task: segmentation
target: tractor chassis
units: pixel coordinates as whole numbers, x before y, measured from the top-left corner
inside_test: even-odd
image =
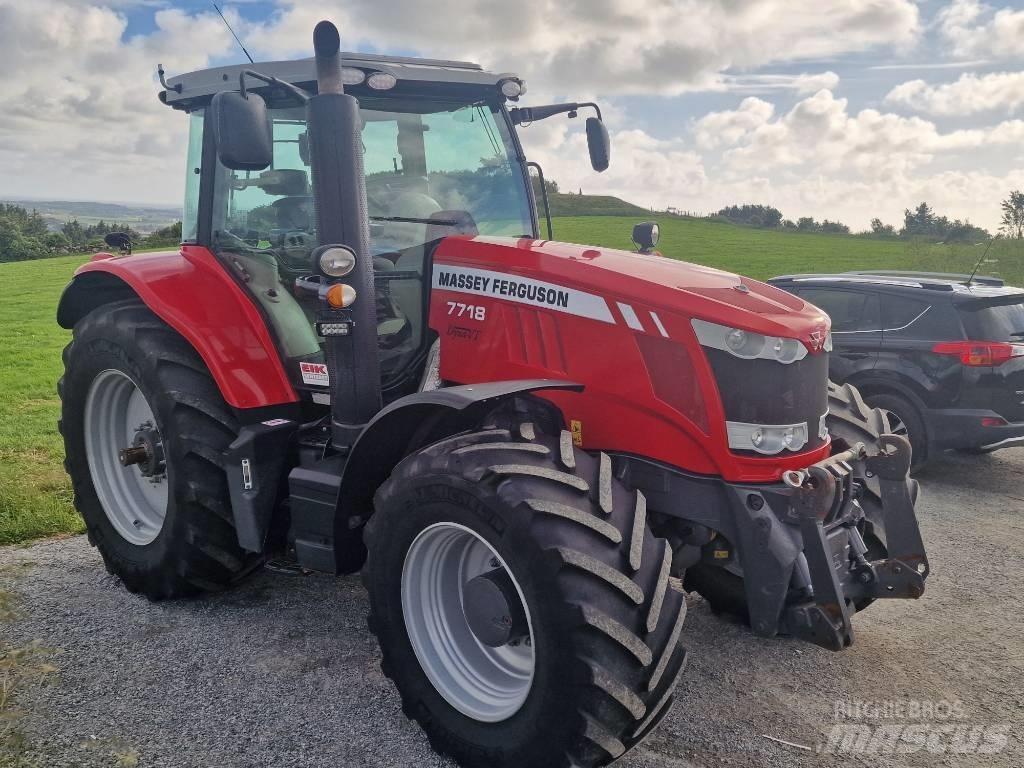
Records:
[[[645,494],[650,514],[676,548],[675,571],[702,564],[722,567],[742,578],[751,628],[757,635],[770,637],[782,632],[837,652],[853,643],[852,616],[858,606],[879,598],[919,598],[930,568],[913,509],[912,482],[907,480],[911,448],[903,438],[885,434],[873,456],[862,443],[800,471],[785,473],[786,482],[766,485],[741,485],[687,473],[640,457],[614,456],[620,478]],[[866,479],[878,478],[885,519],[870,519],[858,501]],[[864,537],[869,532],[885,543],[887,556],[872,560]]]

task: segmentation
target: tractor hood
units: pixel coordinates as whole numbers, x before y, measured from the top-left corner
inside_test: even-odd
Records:
[[[609,306],[621,304],[717,323],[768,335],[800,339],[812,347],[820,347],[820,340],[831,325],[829,319],[821,310],[793,295],[767,284],[731,273],[658,255],[645,255],[620,250],[540,240],[477,236],[469,237],[448,237],[440,244],[435,255],[435,284],[439,264],[500,272],[582,291],[607,301]]]

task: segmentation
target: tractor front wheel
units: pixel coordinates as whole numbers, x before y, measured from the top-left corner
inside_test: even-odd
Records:
[[[72,480],[75,505],[83,517],[91,543],[99,549],[109,572],[120,577],[129,590],[155,600],[226,588],[252,570],[260,560],[240,549],[233,524],[222,454],[237,435],[237,422],[200,357],[185,340],[136,300],[101,306],[75,325],[73,340],[64,351],[64,374],[57,386],[63,404],[60,425],[65,444],[65,467]]]
[[[366,534],[369,556],[363,575],[372,604],[369,622],[382,647],[382,669],[399,689],[405,713],[424,728],[434,748],[466,766],[595,766],[609,764],[646,736],[667,712],[686,656],[679,642],[685,611],[684,595],[669,576],[672,554],[667,542],[650,533],[643,495],[628,490],[612,477],[610,458],[574,449],[569,432],[548,437],[527,423],[514,430],[494,428],[446,439],[407,457],[378,491]]]

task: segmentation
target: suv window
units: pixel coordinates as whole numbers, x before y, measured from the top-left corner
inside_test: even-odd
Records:
[[[1024,303],[983,306],[977,309],[960,308],[960,314],[969,338],[974,340],[1019,342],[1024,341]]]
[[[814,288],[798,290],[800,297],[822,309],[830,316],[832,323],[832,333],[840,333],[876,331],[881,330],[880,303],[877,295],[854,290],[838,290]]]
[[[963,332],[956,315],[952,310],[948,302],[932,304],[895,295],[889,296],[882,296],[882,318],[884,331],[886,338],[898,338],[929,341],[956,340],[963,338]]]

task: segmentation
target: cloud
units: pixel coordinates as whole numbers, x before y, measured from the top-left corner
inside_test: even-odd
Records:
[[[854,169],[865,175],[881,175],[910,170],[931,162],[936,156],[984,147],[1012,146],[1024,139],[1024,121],[1014,120],[979,129],[965,129],[943,133],[929,120],[866,109],[851,115],[847,101],[824,89],[798,103],[788,112],[775,118],[772,104],[753,98],[745,99],[736,110],[712,113],[696,122],[695,131],[696,143],[703,148],[725,147],[724,160],[735,171],[786,167],[833,171]]]
[[[713,149],[722,145],[735,145],[758,129],[767,124],[774,114],[775,109],[773,104],[756,97],[748,97],[742,101],[736,110],[709,113],[696,122],[696,138],[698,146],[704,149]]]
[[[791,90],[801,95],[815,92],[821,89],[833,90],[838,86],[840,79],[839,75],[831,71],[810,74],[805,72],[797,75],[763,74],[732,76],[726,78],[725,83],[728,90],[741,91],[770,92],[776,90]]]
[[[527,0],[513,5],[487,0],[440,1],[430,4],[408,0],[281,0],[263,21],[241,3],[224,9],[251,51],[264,59],[310,55],[313,24],[325,17],[338,21],[346,48],[476,60],[493,69],[517,71],[531,81],[531,104],[550,97],[600,100],[613,130],[612,166],[604,175],[590,171],[579,121],[548,120],[521,133],[529,155],[566,189],[614,194],[642,205],[709,211],[733,202],[751,201],[778,204],[786,214],[835,218],[863,227],[873,215],[896,221],[905,206],[926,198],[941,212],[982,221],[1009,187],[1024,187],[1019,159],[1008,154],[1024,139],[1024,124],[1017,120],[945,133],[929,120],[872,110],[857,111],[834,93],[839,75],[815,71],[822,60],[877,50],[883,61],[914,45],[922,31],[917,6],[912,0],[635,0]],[[129,36],[126,10],[133,5],[154,6],[149,0],[0,0],[0,168],[0,194],[164,202],[180,198],[186,119],[158,103],[154,66],[161,61],[172,75],[239,58],[237,47],[213,11],[189,12],[155,3],[153,31]],[[635,114],[617,97],[631,93],[678,94],[702,89],[757,92],[736,105],[675,126],[659,123],[659,137],[636,128],[651,112]],[[980,6],[975,17],[944,16],[939,34],[996,25],[1000,13]],[[1002,153],[988,171],[974,156],[994,146]],[[772,94],[800,100],[787,110],[772,103]]]
[[[245,37],[251,47],[273,57],[309,53],[309,30],[320,17],[338,20],[346,46],[386,45],[446,58],[470,58],[497,70],[518,72],[552,92],[566,94],[584,88],[607,94],[636,93],[680,94],[689,90],[727,87],[722,72],[864,51],[879,46],[908,45],[916,39],[920,23],[917,5],[910,0],[640,0],[626,4],[613,0],[525,0],[512,6],[488,0],[439,0],[433,3],[354,0],[315,3],[284,0],[278,13],[267,22],[247,25]]]
[[[53,196],[161,202],[175,199],[180,188],[185,119],[158,102],[155,68],[162,61],[172,72],[200,68],[209,64],[209,55],[229,50],[230,39],[221,21],[211,14],[190,15],[176,9],[159,9],[154,14],[155,31],[125,40],[126,18],[113,8],[59,0],[38,0],[32,4],[0,0],[0,142],[0,167],[4,168],[6,194],[38,194],[44,190]]]
[[[937,85],[930,84],[920,79],[905,82],[893,88],[885,98],[888,103],[905,106],[920,112],[942,116],[960,116],[989,111],[1002,111],[1013,113],[1024,103],[1024,72],[998,72],[982,75],[964,74],[955,82]]]
[[[996,9],[977,0],[954,0],[938,15],[938,24],[941,36],[952,46],[952,53],[958,57],[1007,58],[1018,57],[1024,53],[1024,11],[1007,7]]]

